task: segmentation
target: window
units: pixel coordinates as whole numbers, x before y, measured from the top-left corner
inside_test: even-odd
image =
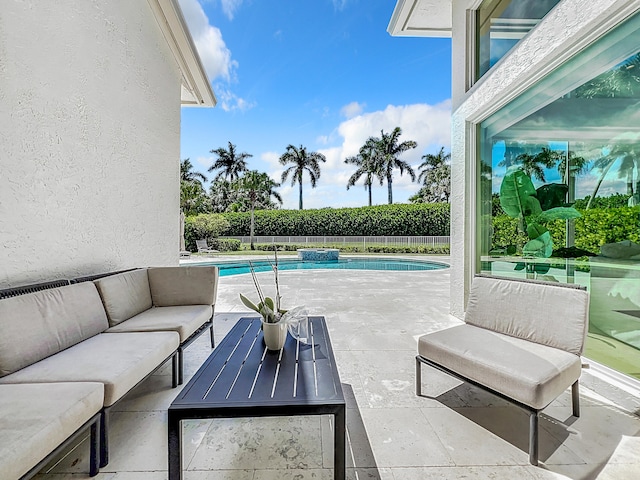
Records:
[[[482,271],[504,276],[520,276],[587,285],[591,293],[590,325],[586,356],[640,379],[640,225],[640,52],[636,40],[640,32],[640,15],[636,15],[561,66],[529,90],[480,125],[478,211],[480,266]]]
[[[485,0],[477,11],[477,66],[476,79],[480,78],[522,38],[557,4],[560,0]]]

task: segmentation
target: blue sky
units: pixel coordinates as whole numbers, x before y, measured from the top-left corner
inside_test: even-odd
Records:
[[[366,139],[400,126],[404,132],[400,140],[415,140],[419,147],[401,157],[417,169],[424,153],[436,153],[441,146],[450,147],[451,44],[449,39],[403,38],[391,37],[386,30],[395,4],[395,0],[178,0],[218,100],[216,108],[182,108],[181,159],[190,158],[196,169],[211,177],[207,170],[216,158],[208,151],[234,143],[240,152],[250,153],[249,168],[266,172],[278,182],[284,168],[277,161],[290,143],[327,156],[317,187],[312,190],[307,180],[303,185],[305,208],[354,207],[367,205],[367,194],[361,182],[347,192],[346,182],[355,169],[343,163],[345,158],[355,154]],[[393,185],[394,203],[404,202],[420,188],[396,170]],[[298,208],[298,186],[292,187],[289,180],[278,189],[284,200],[283,208]],[[373,204],[387,204],[386,185],[374,187]]]

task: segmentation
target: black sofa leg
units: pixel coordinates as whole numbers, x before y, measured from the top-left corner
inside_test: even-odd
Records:
[[[99,465],[101,468],[107,466],[109,459],[108,429],[110,413],[110,407],[105,407],[102,412],[100,417],[99,434],[100,456],[100,460]]]
[[[538,450],[539,425],[538,427],[539,419],[539,411],[531,411],[530,414],[530,421],[529,444],[529,460],[531,465],[538,466]]]
[[[184,351],[182,347],[181,346],[178,350],[177,354],[178,364],[178,385],[182,385],[184,380]]]
[[[89,467],[90,473],[90,477],[94,477],[99,473],[99,469],[100,465],[99,458],[101,446],[101,415],[93,422],[90,428],[90,463]]]
[[[580,416],[580,412],[579,389],[579,383],[577,380],[572,386],[572,402],[573,416],[578,417]]]
[[[211,319],[210,334],[211,347],[212,349],[215,347],[214,328],[213,322],[213,318]]]

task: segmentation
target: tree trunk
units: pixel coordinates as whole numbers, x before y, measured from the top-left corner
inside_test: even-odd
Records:
[[[254,239],[254,211],[253,204],[251,208],[250,225],[250,248],[251,250],[255,250]]]
[[[369,184],[368,187],[368,205],[371,206],[372,206],[372,184]]]
[[[615,162],[615,158],[611,159],[607,166],[603,169],[602,173],[586,206],[584,210],[588,210],[593,200],[596,196],[600,186],[609,170],[614,163]]]
[[[388,177],[387,175],[388,191],[388,204],[392,204],[393,203],[392,190],[392,178],[390,174]]]
[[[298,178],[299,186],[299,209],[302,210],[303,208],[303,193],[302,178],[302,174],[301,172]]]

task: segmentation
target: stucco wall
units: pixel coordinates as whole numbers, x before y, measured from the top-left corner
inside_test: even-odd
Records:
[[[476,268],[474,245],[476,232],[475,215],[475,126],[505,105],[555,68],[603,34],[640,9],[640,0],[563,0],[507,55],[500,62],[466,93],[452,117],[452,194],[451,297],[451,313],[462,318],[469,285]],[[466,36],[465,10],[468,0],[453,0],[453,59],[466,58],[466,41],[459,41]],[[464,91],[464,75],[453,75],[453,93]],[[463,68],[458,65],[457,72]]]
[[[177,264],[179,245],[179,181],[180,74],[146,0],[77,1],[63,0],[37,2],[3,0],[0,16],[0,288],[40,280],[101,272],[136,266]]]

